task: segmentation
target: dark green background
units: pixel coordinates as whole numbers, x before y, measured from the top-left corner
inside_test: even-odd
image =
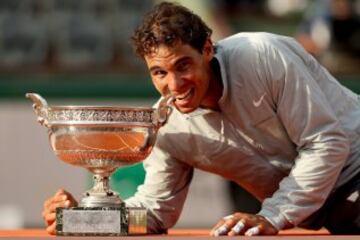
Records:
[[[18,76],[8,75],[0,75],[0,99],[24,99],[25,93],[30,92],[37,92],[47,99],[50,98],[89,98],[104,99],[108,98],[117,99],[134,99],[155,98],[159,96],[152,84],[149,77],[142,75],[103,74],[73,75],[59,74],[61,75],[50,75],[30,76],[22,75]],[[360,76],[356,75],[349,75],[347,76],[337,76],[337,79],[344,85],[348,87],[358,94],[360,93]]]

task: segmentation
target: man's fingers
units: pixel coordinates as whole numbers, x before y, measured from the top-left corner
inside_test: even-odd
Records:
[[[60,201],[51,203],[48,207],[44,209],[43,213],[43,217],[48,214],[51,213],[55,212],[57,210],[55,209],[59,207],[63,207],[67,208],[70,207],[71,203],[70,200],[62,200]]]
[[[217,225],[214,227],[210,233],[211,236],[219,236],[228,234],[231,229],[233,228],[236,223],[237,222],[235,218],[232,217],[232,215],[230,215],[223,218],[223,219],[219,221]]]
[[[67,196],[67,199],[69,199],[73,205],[73,206],[77,206],[78,204],[76,200],[72,195],[72,193],[71,195],[68,191],[61,189],[60,188],[60,192]]]
[[[66,193],[66,191],[64,189],[60,188],[60,190],[59,188],[55,194],[55,196],[58,195]]]
[[[43,208],[45,209],[49,208],[50,205],[54,203],[67,200],[72,198],[70,194],[69,194],[65,191],[61,189],[57,191],[54,196],[48,199],[44,202]]]
[[[226,215],[228,216],[223,217],[223,221],[224,220],[227,221],[225,220],[230,220],[234,218],[234,215],[232,214],[230,215]]]
[[[51,225],[46,228],[46,230],[49,234],[54,235],[56,234],[56,222],[53,222]]]
[[[261,234],[260,227],[261,226],[254,226],[256,227],[252,227],[247,230],[244,235],[248,236],[252,236],[259,235]]]
[[[55,221],[56,217],[56,213],[54,212],[52,213],[47,214],[44,216],[44,220],[45,220],[47,224],[49,224]]]
[[[231,215],[225,217],[219,221],[213,229],[210,234],[213,236],[227,235],[231,236],[240,235],[252,236],[259,235],[273,235],[278,233],[278,231],[268,220],[263,217],[258,215],[248,214],[238,212]]]
[[[46,231],[50,234],[55,234],[56,230],[55,228],[56,226],[56,208],[62,207],[64,208],[68,208],[72,206],[76,206],[77,204],[76,200],[73,198],[71,194],[62,189],[59,189],[53,196],[44,202],[43,210],[42,214],[44,221],[47,226]]]
[[[48,209],[48,213],[51,213],[56,211],[56,208],[62,207],[65,208],[69,208],[71,204],[70,200],[65,200],[67,201],[64,201],[52,204]]]
[[[234,226],[228,234],[229,236],[233,236],[243,234],[244,230],[246,229],[246,225],[244,220],[239,220]]]
[[[68,208],[70,205],[70,201],[68,200],[64,202],[55,203],[48,207],[48,209],[45,209],[42,214],[45,224],[49,226],[51,224],[56,220],[56,208],[61,207],[63,207]]]
[[[229,228],[225,222],[224,224],[219,227],[218,228],[214,230],[213,235],[213,236],[217,236],[226,235],[228,233],[229,229]]]
[[[224,220],[220,220],[212,229],[210,232],[210,235],[213,236],[214,236],[214,234],[215,230],[219,228],[219,227],[225,223],[225,221]]]

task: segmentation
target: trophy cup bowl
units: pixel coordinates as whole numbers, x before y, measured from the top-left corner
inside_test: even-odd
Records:
[[[47,102],[39,95],[35,93],[27,93],[26,96],[34,102],[33,107],[39,123],[48,128],[50,144],[57,157],[66,163],[88,169],[94,175],[94,187],[86,192],[80,202],[78,207],[68,211],[61,209],[57,209],[57,233],[61,235],[117,235],[138,234],[146,232],[146,209],[140,208],[127,208],[118,195],[109,188],[109,177],[117,168],[141,162],[149,155],[155,142],[158,129],[165,124],[170,112],[169,104],[173,100],[171,97],[165,98],[161,101],[158,108],[131,108],[100,106],[48,106]],[[105,226],[104,219],[109,219],[110,210],[114,210],[120,221],[110,222]],[[84,216],[84,224],[77,226],[80,216]],[[93,223],[89,225],[89,220],[85,218],[92,218]]]

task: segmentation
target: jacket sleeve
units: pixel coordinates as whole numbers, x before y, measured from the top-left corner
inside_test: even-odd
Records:
[[[332,189],[347,158],[349,150],[349,145],[347,137],[343,131],[337,118],[327,99],[331,93],[325,92],[317,82],[316,78],[324,77],[325,71],[311,56],[306,54],[296,43],[289,40],[286,44],[265,45],[260,61],[263,65],[264,77],[269,84],[271,93],[276,106],[277,115],[297,149],[298,154],[289,175],[280,182],[278,190],[269,198],[265,199],[259,214],[267,218],[277,229],[282,229],[289,225],[296,226],[321,207]],[[316,64],[311,67],[306,64]]]
[[[125,202],[127,206],[138,207],[146,207],[148,214],[147,228],[149,233],[162,233],[175,224],[179,217],[182,210],[183,206],[188,190],[193,174],[193,168],[190,166],[176,159],[171,156],[171,149],[175,149],[175,148],[163,132],[166,130],[166,125],[158,132],[157,141],[150,155],[144,162],[144,166],[146,173],[144,184],[139,187],[137,193],[132,197],[126,200]]]

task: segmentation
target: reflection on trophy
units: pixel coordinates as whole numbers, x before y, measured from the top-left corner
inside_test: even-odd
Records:
[[[165,124],[170,112],[169,104],[173,99],[169,97],[162,100],[157,109],[149,108],[130,108],[83,106],[48,106],[47,102],[40,95],[33,93],[29,93],[25,95],[34,102],[33,106],[39,123],[48,128],[51,146],[58,158],[70,164],[87,168],[94,176],[94,187],[86,192],[80,202],[79,207],[71,208],[58,208],[56,212],[57,223],[56,228],[58,235],[121,235],[146,234],[147,213],[145,208],[137,208],[127,207],[117,194],[110,189],[109,178],[114,171],[119,167],[137,163],[145,159],[150,153],[155,142],[158,129]]]

